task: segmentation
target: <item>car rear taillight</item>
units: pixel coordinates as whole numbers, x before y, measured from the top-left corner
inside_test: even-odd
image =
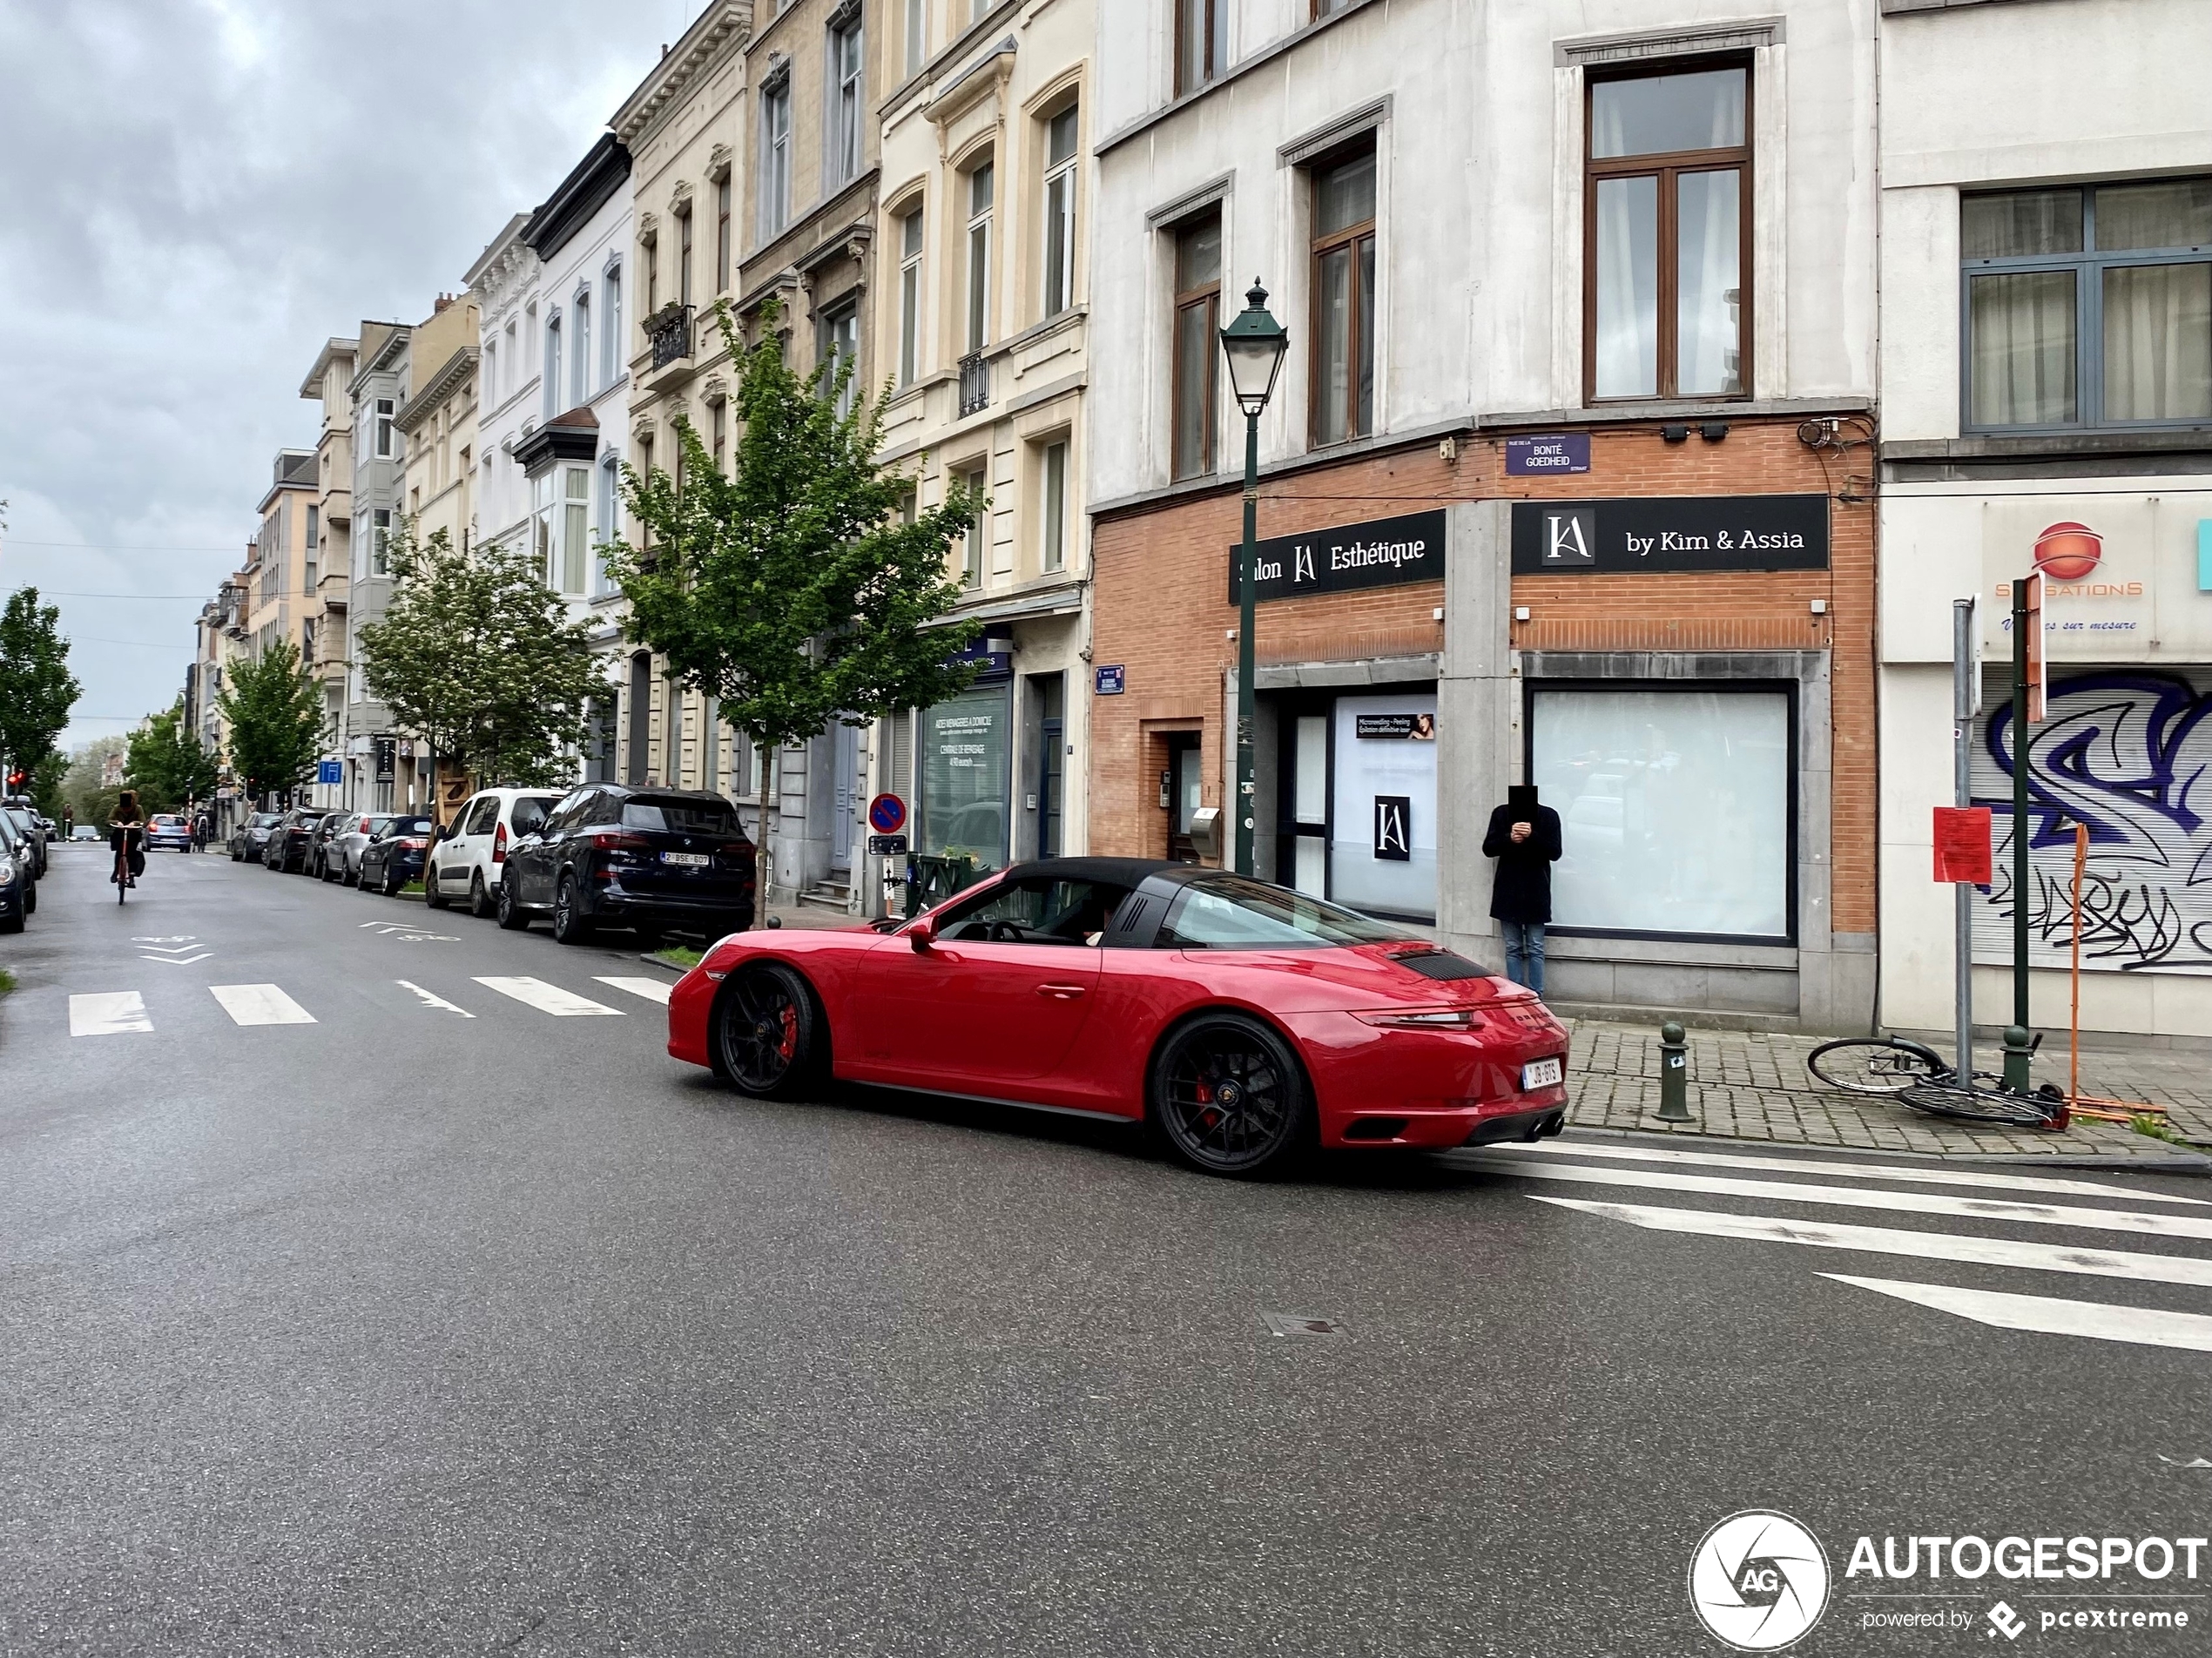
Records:
[[[650,851],[653,849],[653,842],[641,836],[616,832],[598,832],[591,836],[591,843],[597,849],[614,851]]]
[[[502,863],[505,858],[508,836],[507,825],[502,823],[496,826],[491,857],[491,861],[496,864]]]
[[[425,850],[429,843],[426,837],[425,839],[408,839],[401,840],[398,844],[404,850]]]

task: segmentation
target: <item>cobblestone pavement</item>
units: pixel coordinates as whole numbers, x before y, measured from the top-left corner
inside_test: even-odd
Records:
[[[1689,1125],[1658,1123],[1659,1027],[1570,1019],[1569,1121],[1575,1126],[1956,1156],[2032,1154],[2130,1157],[2212,1150],[2212,1060],[2201,1053],[2091,1049],[2081,1055],[2081,1095],[2165,1105],[2172,1129],[2194,1145],[2180,1146],[2117,1125],[2080,1120],[2065,1134],[1954,1122],[1928,1116],[1897,1103],[1825,1089],[1811,1078],[1804,1058],[1821,1039],[1799,1035],[1693,1029],[1688,1033]],[[2067,1085],[2067,1061],[2062,1038],[2054,1052],[2047,1038],[2033,1080]],[[1979,1062],[1994,1069],[1997,1053],[1982,1050]]]

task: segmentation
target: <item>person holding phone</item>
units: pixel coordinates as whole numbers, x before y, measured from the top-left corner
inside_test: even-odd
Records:
[[[1546,927],[1550,919],[1550,866],[1561,856],[1561,826],[1557,812],[1540,803],[1535,785],[1509,785],[1507,803],[1493,810],[1483,845],[1483,854],[1497,860],[1490,914],[1499,920],[1506,946],[1507,977],[1541,995],[1543,989]]]

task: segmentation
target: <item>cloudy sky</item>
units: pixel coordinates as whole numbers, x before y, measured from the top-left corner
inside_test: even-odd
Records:
[[[0,594],[30,583],[60,606],[83,692],[65,746],[119,731],[179,694],[199,604],[239,563],[279,448],[314,446],[317,409],[297,392],[322,342],[369,318],[421,320],[514,212],[535,206],[564,175],[696,8],[692,0],[0,0],[0,498],[10,502],[0,541]]]

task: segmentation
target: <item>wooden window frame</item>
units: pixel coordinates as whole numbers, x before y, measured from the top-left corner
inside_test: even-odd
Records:
[[[1173,95],[1178,98],[1219,80],[1226,69],[1225,9],[1231,0],[1174,0],[1171,24],[1173,34],[1170,54],[1173,76]],[[1204,71],[1193,79],[1185,79],[1182,46],[1188,20],[1194,7],[1204,16]]]
[[[1209,475],[1218,470],[1219,365],[1211,348],[1207,358],[1210,372],[1203,378],[1203,465],[1189,472],[1177,470],[1177,440],[1182,430],[1186,391],[1180,371],[1179,345],[1184,313],[1203,307],[1209,312],[1205,332],[1210,340],[1218,340],[1222,280],[1217,273],[1212,281],[1174,293],[1170,348],[1170,399],[1169,444],[1171,481]],[[1211,218],[1219,235],[1223,225],[1217,205],[1173,225],[1174,246],[1170,257],[1179,267],[1182,239]]]
[[[1342,248],[1352,248],[1349,324],[1352,343],[1358,346],[1363,320],[1358,278],[1359,242],[1378,240],[1378,218],[1370,218],[1327,234],[1309,232],[1307,346],[1309,363],[1308,448],[1332,448],[1373,435],[1359,425],[1356,367],[1352,376],[1345,434],[1323,442],[1317,425],[1322,408],[1322,348],[1321,266],[1324,256]],[[1379,200],[1379,154],[1372,132],[1304,164],[1310,226],[1317,223],[1321,175],[1366,152],[1374,158],[1377,168],[1377,196]],[[1376,249],[1378,286],[1380,280],[1379,248]]]
[[[1586,74],[1583,92],[1583,398],[1586,406],[1679,400],[1679,235],[1678,182],[1682,174],[1737,170],[1739,187],[1737,316],[1740,387],[1735,393],[1689,393],[1692,401],[1742,401],[1753,397],[1754,258],[1753,150],[1755,140],[1754,64],[1749,56],[1670,58],[1616,71]],[[1597,199],[1602,179],[1656,178],[1656,386],[1652,394],[1597,396]],[[1738,146],[1612,158],[1595,158],[1593,139],[1595,91],[1599,84],[1655,78],[1723,69],[1743,71],[1743,142]]]
[[[726,293],[730,286],[732,245],[731,231],[733,189],[731,177],[726,172],[717,182],[717,293]]]
[[[675,215],[678,224],[678,300],[680,304],[690,307],[693,303],[693,216],[688,206]]]

